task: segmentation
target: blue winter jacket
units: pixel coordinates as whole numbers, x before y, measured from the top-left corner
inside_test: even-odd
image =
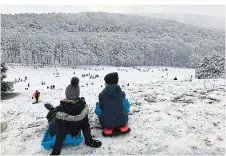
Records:
[[[127,116],[130,110],[130,104],[128,99],[126,98],[125,97],[124,103],[124,107],[127,114]],[[100,109],[99,102],[96,103],[95,113],[98,117],[99,118],[102,113],[102,110]]]
[[[97,112],[99,115],[99,119],[100,123],[103,128],[116,128],[124,126],[128,121],[128,116],[129,106],[125,107],[125,101],[129,102],[125,98],[125,94],[121,89],[119,85],[113,84],[109,84],[111,85],[107,85],[103,91],[99,94],[99,107],[101,111],[102,112],[94,111]]]

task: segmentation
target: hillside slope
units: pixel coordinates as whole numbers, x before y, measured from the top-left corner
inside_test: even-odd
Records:
[[[2,59],[13,63],[44,64],[76,65],[99,64],[107,65],[126,66],[140,65],[157,66],[192,67],[196,67],[203,56],[213,53],[224,55],[225,45],[224,31],[202,29],[198,27],[184,24],[178,22],[133,15],[105,13],[101,13],[83,12],[85,13],[71,14],[56,13],[46,14],[22,14],[10,15],[2,14],[1,31],[2,35],[1,39],[2,43]]]
[[[129,100],[131,104],[129,116],[129,125],[131,129],[130,133],[121,137],[106,138],[102,136],[100,126],[94,111],[95,104],[98,100],[98,95],[103,89],[104,77],[107,73],[117,71],[117,68],[104,66],[94,67],[88,66],[93,70],[88,71],[81,67],[77,67],[77,69],[67,68],[39,68],[36,70],[31,67],[21,66],[16,66],[9,69],[7,81],[13,80],[18,77],[23,78],[27,75],[28,79],[27,82],[20,82],[14,85],[15,91],[21,94],[17,97],[9,100],[1,101],[1,119],[8,122],[8,127],[5,132],[1,134],[1,155],[12,155],[16,154],[27,155],[49,155],[51,151],[44,150],[40,144],[45,128],[49,125],[46,118],[47,110],[44,106],[45,101],[57,106],[61,100],[65,98],[65,89],[74,73],[80,78],[81,96],[85,97],[86,101],[89,106],[90,112],[89,116],[92,134],[103,143],[102,147],[97,149],[88,147],[83,143],[79,147],[65,146],[62,150],[62,155],[143,155],[152,155],[156,154],[161,155],[223,155],[225,152],[225,128],[224,124],[225,116],[225,79],[211,80],[207,80],[193,79],[193,81],[187,81],[194,73],[194,69],[168,68],[167,72],[162,70],[163,68],[150,68],[149,72],[141,72],[132,68],[123,68],[129,71],[118,71],[119,75],[119,84]],[[32,104],[31,96],[37,88],[41,93],[41,103],[36,104]],[[91,72],[93,76],[98,73],[100,77],[96,79],[82,78],[82,74]],[[53,84],[57,87],[54,90],[45,88]],[[61,76],[57,77],[53,74],[57,70]],[[25,90],[27,83],[31,83],[29,90]],[[96,68],[100,69],[104,67],[104,71],[95,71]],[[41,85],[41,81],[46,82],[46,86]],[[172,80],[177,75],[178,81]],[[147,67],[142,67],[141,70],[147,69]],[[125,85],[130,82],[130,86]]]

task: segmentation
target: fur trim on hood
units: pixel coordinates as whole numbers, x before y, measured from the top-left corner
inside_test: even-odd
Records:
[[[85,106],[85,107],[79,115],[75,115],[75,116],[67,114],[68,113],[61,112],[57,112],[56,117],[57,119],[66,121],[70,121],[75,122],[83,120],[87,115],[88,115],[89,111],[88,105]]]

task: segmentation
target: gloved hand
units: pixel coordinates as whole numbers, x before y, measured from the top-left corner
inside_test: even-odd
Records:
[[[87,141],[85,144],[88,146],[92,147],[97,148],[101,147],[102,143],[101,141],[90,139],[92,140]]]

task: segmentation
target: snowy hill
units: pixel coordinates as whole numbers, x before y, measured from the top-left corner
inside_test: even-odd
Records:
[[[213,52],[224,56],[225,46],[225,35],[224,31],[210,30],[173,21],[133,15],[107,13],[99,12],[100,13],[87,12],[74,14],[55,13],[45,14],[22,14],[10,15],[2,14],[1,19],[1,42],[2,60],[12,63],[37,64],[37,63],[46,64],[75,65],[92,65],[96,64],[120,66],[131,66],[135,65],[146,66],[161,66],[184,67],[196,67],[203,57]]]
[[[224,17],[220,18],[203,15],[195,14],[177,13],[153,13],[149,14],[141,14],[139,15],[164,19],[167,20],[172,20],[183,23],[191,25],[198,26],[202,28],[211,29],[215,29],[224,31],[225,29],[225,19]]]
[[[104,155],[122,155],[138,155],[145,154],[152,155],[156,154],[161,155],[165,154],[188,155],[223,155],[225,152],[225,128],[224,124],[225,116],[225,79],[212,80],[202,80],[194,79],[195,71],[193,69],[169,68],[166,72],[165,68],[153,67],[139,67],[140,71],[134,68],[126,67],[119,71],[117,67],[101,66],[81,66],[76,69],[61,67],[53,68],[49,67],[34,69],[33,67],[19,66],[13,66],[9,68],[7,80],[12,82],[16,78],[28,78],[27,82],[19,82],[14,85],[15,91],[21,94],[17,97],[9,100],[1,100],[1,119],[8,122],[8,128],[1,135],[1,154],[10,155],[14,154],[29,155],[47,155],[51,152],[43,149],[40,144],[43,133],[48,124],[46,117],[47,110],[43,107],[45,102],[51,102],[54,106],[58,105],[60,100],[65,98],[64,92],[66,87],[69,83],[71,78],[74,74],[80,78],[81,96],[84,96],[90,109],[89,117],[93,135],[103,143],[102,147],[98,149],[91,148],[83,144],[78,147],[67,146],[62,149],[62,155]],[[110,138],[105,138],[101,135],[101,131],[98,127],[97,118],[94,114],[94,106],[98,99],[99,92],[101,92],[105,74],[115,71],[119,72],[119,84],[125,92],[127,97],[131,103],[131,109],[129,117],[129,125],[132,130],[129,134],[120,137]],[[41,91],[41,103],[33,105],[31,97],[36,88]],[[83,73],[99,74],[101,76],[96,79],[82,78]],[[54,84],[57,88],[53,90],[47,89],[47,86]],[[54,75],[56,68],[59,73],[59,78]],[[26,91],[27,83],[30,83],[30,88]],[[175,76],[179,79],[176,81],[172,80]],[[41,81],[47,82],[43,87]],[[100,71],[95,71],[95,69],[101,69],[105,69]],[[149,69],[148,73],[142,71]],[[193,80],[189,81],[192,74]],[[130,82],[129,86],[125,85]]]

